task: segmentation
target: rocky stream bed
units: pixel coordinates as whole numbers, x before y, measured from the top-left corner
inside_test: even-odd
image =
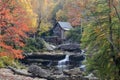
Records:
[[[27,68],[23,69],[17,69],[10,66],[9,66],[6,68],[4,68],[0,69],[0,80],[98,80],[92,73],[87,76],[84,75],[85,67],[86,66],[82,64],[82,61],[86,59],[85,58],[84,51],[79,49],[78,47],[71,47],[68,45],[69,46],[68,48],[65,44],[65,47],[60,47],[62,46],[57,47],[62,51],[55,51],[43,52],[29,53],[25,54],[26,57],[22,60],[19,61]]]

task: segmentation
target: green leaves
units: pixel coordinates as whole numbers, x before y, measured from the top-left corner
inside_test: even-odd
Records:
[[[81,37],[82,37],[82,33],[81,30],[82,32],[81,27],[77,27],[75,28],[74,28],[67,33],[65,34],[67,34],[67,38],[71,40],[72,42],[76,42],[80,43]]]
[[[87,49],[87,54],[91,56],[92,56],[92,58],[88,56],[86,66],[87,64],[87,70],[91,72],[92,71],[96,71],[97,76],[102,80],[116,80],[120,79],[119,75],[120,69],[119,65],[120,67],[119,61],[118,54],[120,51],[120,41],[119,43],[120,37],[120,24],[113,6],[112,5],[113,2],[111,0],[95,0],[97,1],[90,0],[91,4],[88,4],[90,7],[88,11],[88,13],[91,13],[89,17],[90,17],[90,21],[85,24],[84,31],[82,37],[82,47]],[[94,3],[96,5],[91,5]],[[118,7],[118,5],[114,6],[117,7]],[[110,4],[109,2],[110,1]]]
[[[33,38],[29,38],[26,42],[26,46],[23,48],[24,52],[28,53],[33,52],[37,52],[41,51],[44,47],[44,45],[43,41],[39,38],[35,39]]]

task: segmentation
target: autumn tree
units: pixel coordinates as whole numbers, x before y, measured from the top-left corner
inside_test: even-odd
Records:
[[[120,61],[119,63],[120,57],[120,20],[119,16],[120,16],[119,11],[119,7],[120,3],[119,0],[98,0],[92,1],[94,0],[89,0],[89,3],[87,8],[86,8],[88,17],[89,17],[89,21],[84,26],[84,31],[82,39],[82,43],[84,47],[86,47],[88,55],[87,60],[87,67],[88,71],[92,71],[97,74],[98,77],[103,80],[107,79],[108,80],[118,80],[120,79],[119,74],[120,76]]]
[[[83,9],[86,5],[87,0],[66,0],[62,1],[62,0],[58,3],[60,5],[60,3],[63,3],[61,4],[62,6],[57,6],[59,7],[57,12],[57,10],[56,9],[57,13],[56,11],[56,16],[55,16],[57,20],[63,21],[67,21],[71,23],[72,25],[72,26],[76,27],[74,26],[80,26],[81,24],[81,19],[83,18],[82,13],[83,15],[84,11]]]
[[[49,20],[49,16],[48,15],[49,15],[51,10],[49,10],[49,7],[51,9],[52,6],[51,6],[51,4],[49,4],[50,3],[50,0],[34,0],[35,1],[31,0],[31,5],[32,5],[33,12],[35,13],[37,16],[36,16],[37,21],[36,21],[37,23],[36,23],[37,25],[36,25],[36,32],[35,32],[35,37],[37,38],[41,32],[45,32],[46,31],[49,30],[50,27],[51,27],[51,25],[50,22],[48,21]],[[49,4],[49,5],[48,5]]]
[[[29,22],[29,27],[33,28],[33,30],[36,26],[36,16],[38,16],[34,13],[31,2],[33,0],[20,0],[16,1],[23,7],[24,10],[25,8],[27,16],[29,18],[30,24]]]
[[[79,4],[80,2],[80,0],[72,0],[70,1],[68,0],[65,5],[64,8],[68,10],[66,10],[67,12],[68,21],[71,22],[72,25],[75,26],[80,26],[81,21],[80,23],[81,13],[81,8]]]
[[[17,2],[15,1],[17,0],[0,0],[0,56],[6,56],[14,58],[23,58],[22,52],[23,51],[19,49],[24,46],[24,39],[27,38],[26,32],[30,31],[29,30],[28,26],[29,22],[29,20],[27,18],[26,13],[19,3]]]

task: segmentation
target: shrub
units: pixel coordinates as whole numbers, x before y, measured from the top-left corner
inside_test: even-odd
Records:
[[[33,52],[41,51],[44,47],[44,44],[41,38],[35,38],[37,39],[33,38],[30,38],[26,40],[26,46],[23,48],[24,52],[28,53]]]
[[[14,64],[14,59],[7,56],[3,56],[1,57],[0,58],[0,68],[2,68],[8,66],[13,66]]]
[[[66,32],[67,36],[67,39],[69,39],[73,42],[78,42],[79,44],[82,36],[81,32],[82,33],[81,31],[81,27],[77,27],[75,28],[74,28],[67,33]]]

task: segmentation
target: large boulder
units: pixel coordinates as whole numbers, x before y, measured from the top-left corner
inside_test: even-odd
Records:
[[[53,79],[56,80],[87,80],[89,79],[85,79],[81,76],[71,76],[59,75],[55,75]]]
[[[81,72],[80,68],[73,68],[75,69],[65,70],[62,72],[66,75],[74,76],[72,75],[81,75],[82,74],[82,70]]]
[[[53,79],[56,80],[70,80],[69,77],[70,76],[66,76],[62,74],[60,75],[53,75]]]
[[[69,59],[72,61],[82,61],[86,58],[85,57],[84,55],[77,55],[73,54],[75,55],[70,55]]]
[[[84,79],[89,80],[99,80],[99,78],[98,78],[92,73],[91,72],[88,76],[84,76]]]
[[[53,60],[60,60],[65,58],[65,54],[40,54],[34,53],[34,54],[26,56],[25,59],[40,59]],[[51,57],[52,57],[52,58],[51,59]]]
[[[29,74],[30,73],[35,77],[47,78],[50,77],[50,73],[47,71],[36,65],[31,65],[28,69]]]
[[[45,50],[52,51],[57,47],[53,45],[48,43],[43,39],[41,39],[43,43],[45,48],[47,49]]]
[[[83,76],[83,72],[79,69],[81,68],[76,68],[68,70],[63,70],[63,74],[57,75],[53,75],[53,79],[56,80],[95,80],[97,79],[92,79],[94,78],[90,79],[86,78]]]
[[[75,51],[80,52],[81,51],[80,48],[80,44],[76,44],[68,43],[66,44],[62,44],[58,46],[57,45],[57,49],[59,49],[65,51]]]

